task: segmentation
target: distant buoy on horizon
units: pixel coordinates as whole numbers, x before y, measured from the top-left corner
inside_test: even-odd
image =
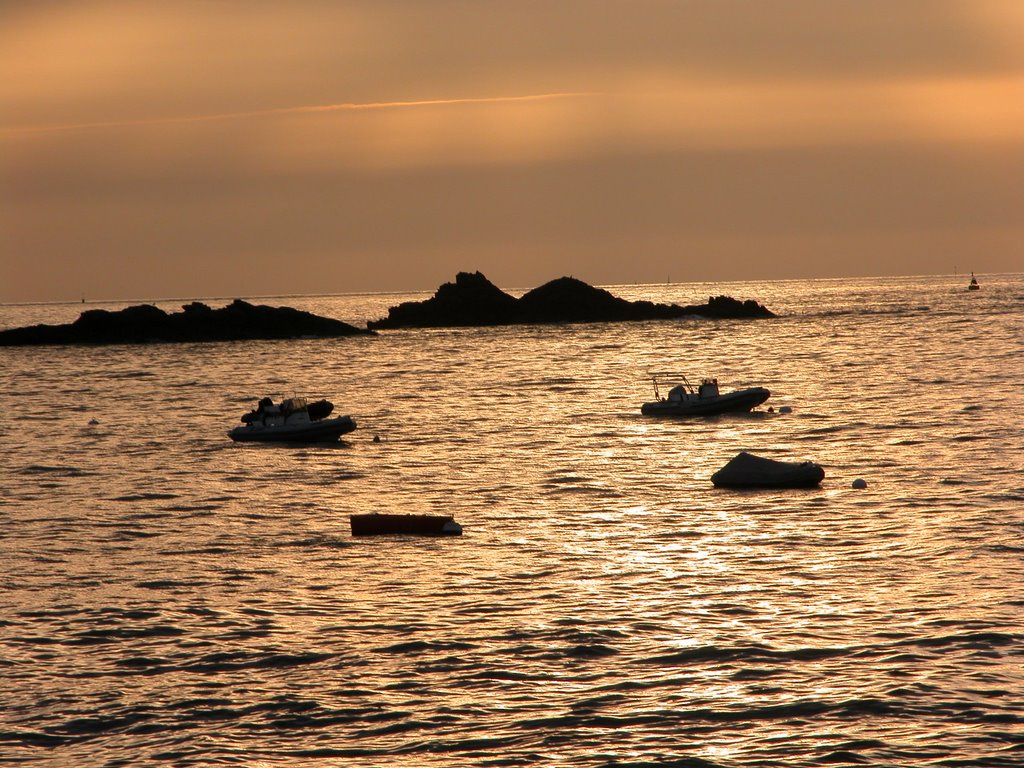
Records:
[[[377,443],[381,442],[381,440],[380,436],[375,434],[373,437],[372,442]]]
[[[792,407],[787,405],[785,406],[781,406],[779,409],[779,413],[786,414],[788,414],[792,412]]]
[[[854,480],[852,484],[852,488],[857,489],[863,489],[867,488],[867,483],[863,478],[859,478]]]
[[[88,422],[90,426],[91,425],[98,425],[99,423],[99,421],[97,419],[93,418]]]

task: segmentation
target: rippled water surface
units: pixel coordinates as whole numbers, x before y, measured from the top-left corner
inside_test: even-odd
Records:
[[[1024,765],[1024,275],[985,276],[976,294],[959,278],[614,287],[619,296],[691,303],[716,292],[760,300],[783,316],[771,321],[680,321],[511,328],[391,331],[362,339],[0,349],[0,575],[0,760],[45,765],[572,765],[577,766]],[[225,435],[261,395],[328,397],[360,427],[335,447],[235,445]],[[725,389],[764,385],[774,394],[759,413],[688,421],[655,420],[639,415],[651,368],[718,376]],[[740,450],[824,465],[820,490],[735,493],[712,488],[709,476]],[[462,538],[352,539],[348,515],[374,511],[451,513],[466,528]],[[267,299],[362,324],[408,295]],[[81,305],[0,306],[0,327],[74,320]]]

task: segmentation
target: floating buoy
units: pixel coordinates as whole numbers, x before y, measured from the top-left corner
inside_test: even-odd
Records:
[[[785,406],[781,406],[779,410],[779,413],[786,414],[788,414],[792,412],[792,407],[787,405]]]
[[[852,488],[857,489],[863,489],[867,488],[867,483],[863,478],[859,478],[854,480],[852,484]]]
[[[767,410],[768,413],[774,413],[774,408],[771,406],[769,406]]]
[[[381,439],[379,435],[374,435],[372,440],[374,443],[378,443],[382,440]]]
[[[97,419],[93,418],[88,422],[90,426],[91,425],[98,425],[99,423],[99,421]]]

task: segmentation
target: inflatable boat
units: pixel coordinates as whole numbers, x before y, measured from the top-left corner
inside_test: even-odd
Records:
[[[732,412],[747,412],[766,401],[770,396],[770,391],[762,386],[738,390],[724,394],[720,393],[717,378],[703,378],[697,387],[692,386],[684,375],[676,374],[651,374],[656,401],[642,404],[641,414],[651,416],[704,416]],[[661,397],[660,387],[669,386],[666,397]]]
[[[257,408],[241,417],[243,425],[230,430],[227,434],[233,440],[239,442],[336,442],[340,436],[356,429],[356,421],[349,416],[327,418],[333,410],[333,404],[326,400],[307,403],[306,398],[294,397],[283,400],[280,405],[275,405],[269,397],[260,400]]]
[[[808,488],[818,486],[826,474],[821,466],[811,461],[795,462],[780,461],[757,456],[743,451],[738,454],[710,478],[714,486],[722,488]]]

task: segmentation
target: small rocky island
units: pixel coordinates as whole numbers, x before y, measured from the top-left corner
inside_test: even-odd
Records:
[[[75,344],[102,344],[280,339],[303,337],[337,337],[373,333],[338,320],[287,307],[273,307],[236,300],[225,307],[214,309],[198,301],[182,306],[182,312],[168,313],[152,305],[136,305],[117,311],[98,309],[87,310],[73,323],[61,325],[38,325],[0,331],[0,346]]]
[[[558,278],[530,291],[518,299],[499,289],[479,272],[471,273],[459,272],[454,283],[443,283],[432,298],[419,302],[407,302],[390,308],[388,317],[367,323],[370,329],[387,329],[415,327],[485,326],[522,324],[633,321],[699,316],[707,318],[770,318],[776,315],[754,300],[741,301],[727,296],[711,297],[706,304],[686,306],[639,301],[631,302],[571,277]]]

